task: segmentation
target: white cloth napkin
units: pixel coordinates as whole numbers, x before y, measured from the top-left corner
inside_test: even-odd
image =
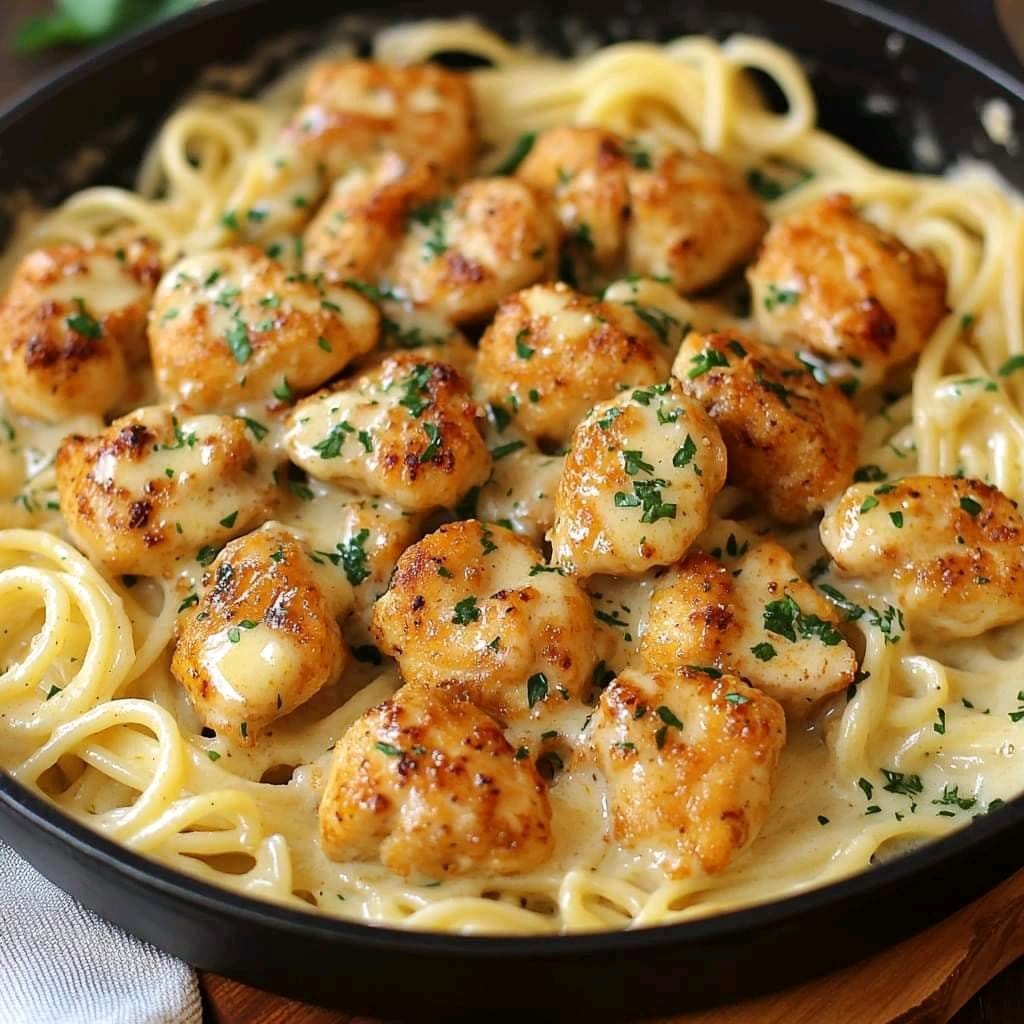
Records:
[[[0,1020],[5,1024],[202,1024],[202,1007],[196,976],[186,964],[110,925],[53,885],[4,844],[0,842]]]

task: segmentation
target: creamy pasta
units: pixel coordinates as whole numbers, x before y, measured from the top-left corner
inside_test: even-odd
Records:
[[[111,402],[48,416],[29,390],[6,396],[0,450],[0,765],[102,834],[191,875],[249,895],[367,922],[472,933],[545,933],[673,923],[822,886],[919,842],[944,836],[1024,789],[1016,736],[1024,726],[1024,626],[1010,614],[976,635],[937,636],[911,618],[914,593],[898,591],[894,573],[841,572],[822,547],[813,497],[792,516],[793,494],[770,505],[718,480],[709,447],[685,455],[684,430],[661,463],[654,458],[677,425],[658,403],[673,360],[711,358],[681,328],[757,338],[759,310],[800,301],[773,279],[746,310],[732,288],[683,299],[649,267],[606,288],[632,346],[607,387],[516,418],[551,379],[515,317],[547,315],[560,300],[522,290],[560,275],[553,238],[519,178],[480,199],[514,213],[541,270],[519,273],[518,256],[500,253],[491,294],[459,292],[425,313],[409,295],[448,286],[425,278],[423,246],[439,248],[435,186],[396,265],[409,289],[333,283],[316,291],[299,273],[312,250],[331,264],[366,180],[335,152],[301,163],[303,65],[252,101],[205,93],[190,98],[159,130],[132,191],[99,186],[75,194],[55,210],[26,215],[3,260],[5,282],[28,252],[65,243],[109,246],[124,267],[126,246],[145,236],[162,271],[148,325],[152,353],[104,369]],[[657,656],[654,595],[694,543],[726,569],[739,600],[755,600],[759,581],[805,577],[795,619],[742,640],[752,680],[789,630],[843,653],[825,667],[794,642],[793,675],[838,680],[806,710],[786,701],[786,738],[758,834],[722,864],[671,872],[663,845],[618,841],[608,784],[616,752],[590,753],[590,667],[558,703],[533,704],[552,695],[526,624],[521,709],[495,698],[486,667],[472,700],[502,724],[509,746],[539,768],[550,811],[549,845],[522,870],[395,871],[344,843],[327,852],[317,823],[336,744],[413,674],[459,675],[459,633],[415,656],[409,629],[426,586],[398,556],[440,526],[470,493],[497,536],[496,578],[523,574],[575,658],[600,657],[599,682]],[[856,463],[857,503],[882,513],[897,481],[917,473],[981,480],[1017,501],[1024,497],[1024,206],[986,168],[965,165],[940,178],[885,169],[816,126],[815,98],[795,57],[767,40],[744,36],[617,44],[568,61],[509,44],[473,23],[425,21],[377,33],[372,58],[387,64],[417,64],[444,50],[478,55],[490,65],[466,73],[481,144],[464,152],[450,123],[419,139],[457,180],[521,170],[541,134],[564,125],[595,125],[655,151],[703,149],[742,174],[761,202],[730,266],[750,262],[759,236],[759,207],[773,225],[841,192],[873,224],[942,264],[948,310],[929,326],[919,357],[871,381],[868,366],[853,400],[866,419]],[[223,544],[269,521],[307,547],[286,563],[343,624],[340,648],[305,631],[283,640],[265,622],[236,617],[214,659],[224,672],[318,675],[314,693],[230,695],[204,719],[207,690],[171,661],[179,633],[202,629]],[[566,482],[582,436],[605,410],[642,440],[623,453],[632,478],[697,465],[687,483],[616,496],[609,549],[591,563],[576,558],[568,518],[552,529],[553,565],[507,548],[506,527],[535,545],[587,488]],[[165,535],[133,546],[121,524],[109,544],[71,544],[67,525],[99,533],[124,481],[103,468],[133,442],[101,434],[112,416],[159,400],[177,409],[137,421],[159,453]],[[431,406],[413,422],[422,472],[401,486],[378,461],[383,416]],[[249,377],[222,376],[185,321],[204,301]],[[295,313],[275,328],[313,356],[265,363],[251,323],[275,315],[280,301]],[[78,302],[78,333],[109,330],[97,297],[108,279],[62,285],[59,300]],[[424,358],[454,365],[477,400],[493,403],[486,436],[474,434],[472,402],[459,381],[414,377]],[[699,524],[659,561],[658,511],[679,506]],[[302,399],[353,362],[361,381],[339,418],[335,392]],[[745,72],[764,71],[786,97],[785,113],[770,112]],[[487,621],[489,590],[455,603],[454,622]],[[661,704],[658,747],[693,720]],[[435,476],[434,446],[464,429],[451,467]],[[721,444],[691,391],[677,400],[713,444]],[[255,246],[237,276],[216,253],[239,243]],[[642,502],[647,540],[614,533]],[[409,108],[445,116],[445,100],[421,94]],[[163,573],[146,560],[179,544],[183,551]],[[586,256],[602,243],[594,220],[576,248]],[[616,572],[617,542],[646,555]],[[213,657],[202,634],[180,659]],[[526,313],[495,305],[513,293],[525,295]],[[591,609],[559,564],[582,574]],[[735,706],[762,699],[740,687],[725,697]],[[977,517],[975,492],[959,491],[960,508]],[[618,384],[648,395],[626,409]],[[478,355],[468,338],[493,321]],[[585,302],[572,316],[607,316]],[[650,158],[642,147],[630,156],[639,171]],[[767,530],[784,550],[765,553]],[[197,530],[210,540],[184,552]],[[795,392],[773,385],[786,408]],[[510,378],[516,402],[501,405]],[[824,376],[836,365],[809,361]]]

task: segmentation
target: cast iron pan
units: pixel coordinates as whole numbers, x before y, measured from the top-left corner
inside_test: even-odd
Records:
[[[503,1014],[600,1019],[649,1016],[714,1005],[788,985],[854,960],[942,918],[1023,866],[1024,799],[1019,799],[939,842],[846,881],[801,896],[692,923],[629,932],[550,938],[470,938],[367,927],[252,901],[175,873],[113,844],[73,822],[0,772],[0,822],[3,838],[52,880],[113,922],[200,967],[299,998],[381,1016],[410,1017]],[[625,35],[666,38],[686,32],[758,31],[801,53],[813,78],[824,125],[886,164],[927,170],[916,163],[911,139],[922,129],[933,129],[947,159],[964,152],[990,161],[1010,180],[1024,189],[1024,167],[988,141],[978,123],[979,104],[1000,96],[1019,112],[1024,85],[959,44],[866,3],[774,0],[768,17],[755,0],[678,1],[670,12],[644,13],[638,1],[532,0],[524,5],[483,5],[474,13],[513,37],[524,31],[563,48],[565,17],[611,39]],[[0,115],[0,194],[26,188],[49,203],[85,181],[71,182],[63,170],[79,147],[98,144],[106,159],[87,181],[128,181],[145,141],[206,65],[242,60],[262,44],[304,29],[308,35],[340,13],[334,0],[224,0],[128,38],[81,62]],[[430,5],[377,0],[371,13],[389,22],[417,16],[466,14],[465,0],[431,0]],[[870,93],[885,93],[897,101],[885,116],[869,113],[863,100]]]

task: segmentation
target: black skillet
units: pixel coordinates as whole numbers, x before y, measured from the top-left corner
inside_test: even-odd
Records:
[[[948,915],[1024,865],[1024,799],[1018,799],[949,837],[849,880],[787,900],[686,924],[620,933],[551,938],[473,938],[373,928],[256,902],[193,880],[118,847],[72,821],[0,772],[0,834],[44,874],[111,921],[194,964],[284,994],[357,1012],[414,1019],[461,1015],[615,1018],[649,1016],[719,1004],[790,984],[849,962]],[[913,133],[930,127],[948,159],[963,152],[989,160],[1015,185],[1024,189],[1024,167],[987,139],[977,118],[981,102],[1002,96],[1020,116],[1024,85],[951,40],[866,3],[805,0],[678,2],[672,11],[645,13],[638,2],[550,1],[480,7],[480,17],[513,37],[523,31],[564,49],[566,17],[612,39],[604,25],[616,25],[630,36],[667,38],[689,32],[759,31],[804,57],[818,95],[823,125],[890,166],[922,168],[914,160]],[[345,12],[330,0],[222,0],[124,40],[81,62],[0,115],[0,195],[22,187],[51,202],[70,189],[69,160],[83,146],[100,147],[106,159],[87,181],[129,181],[145,141],[204,66],[244,59],[259,45],[307,29],[306,47],[329,18]],[[369,11],[386,22],[466,13],[465,0],[433,0],[429,5],[378,1]],[[864,97],[880,91],[897,99],[894,109],[883,115],[868,113]]]

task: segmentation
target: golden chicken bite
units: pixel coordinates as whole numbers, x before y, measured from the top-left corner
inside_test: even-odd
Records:
[[[627,262],[633,271],[656,277],[666,276],[680,292],[687,294],[709,287],[746,261],[754,252],[767,226],[759,203],[736,170],[710,154],[702,152],[659,151],[653,146],[646,162],[630,171],[631,216],[626,227]]]
[[[783,710],[774,700],[734,675],[724,674],[716,678],[695,670],[645,672],[628,667],[604,690],[589,729],[589,744],[609,784],[614,838],[625,846],[651,848],[666,876],[680,879],[696,872],[719,873],[753,841],[768,815],[777,763],[787,735]]]
[[[941,266],[929,251],[912,249],[858,215],[849,195],[832,195],[777,222],[767,234],[756,263],[747,271],[756,323],[768,339],[799,348],[805,346],[827,358],[851,364],[855,376],[868,385],[879,383],[890,369],[917,357],[946,312],[946,276]]]
[[[387,153],[368,166],[356,166],[336,181],[329,196],[308,227],[304,239],[304,270],[310,274],[322,273],[331,281],[357,280],[378,281],[388,266],[403,236],[410,212],[438,196],[444,185],[439,169],[423,160]]]
[[[293,533],[273,522],[228,544],[203,576],[203,590],[196,604],[183,615],[171,665],[172,673],[187,693],[200,720],[235,744],[252,745],[273,721],[305,703],[324,686],[339,679],[351,659],[337,620],[351,608],[352,591],[346,582],[315,563]]]
[[[464,687],[474,702],[504,721],[581,697],[588,687],[595,660],[594,618],[589,600],[577,583],[546,563],[540,551],[528,540],[502,527],[467,520],[444,525],[411,547],[400,558],[388,591],[380,598],[374,611],[374,631],[381,650],[396,657],[405,680],[434,686],[452,682]]]
[[[631,165],[626,142],[614,133],[595,126],[572,125],[552,128],[540,134],[516,172],[516,176],[534,188],[553,195],[560,222],[567,235],[589,249],[589,257],[598,268],[610,271],[617,268],[622,259],[627,219],[630,213],[628,172]]]
[[[95,436],[68,435],[57,453],[56,472],[60,506],[75,545],[110,572],[169,577],[184,564],[247,530],[266,517],[275,496],[269,461],[250,440],[243,419],[204,414],[179,420],[169,407],[152,405],[114,421],[108,428]]]
[[[652,319],[651,311],[643,311],[647,320],[626,305],[598,301],[560,284],[538,285],[505,299],[480,342],[477,376],[479,391],[493,403],[513,406],[516,425],[533,438],[543,443],[561,444],[568,440],[576,424],[596,402],[613,397],[624,385],[640,387],[663,381],[668,373],[670,353],[667,321]]]
[[[149,324],[150,345],[160,391],[199,409],[228,408],[243,402],[311,391],[375,345],[379,331],[379,314],[374,304],[352,289],[287,273],[284,267],[255,248],[242,246],[184,258],[165,275],[157,290]]]
[[[620,397],[597,405],[574,432],[555,500],[555,522],[549,534],[553,562],[582,577],[600,573],[635,576],[654,566],[669,564],[681,558],[707,524],[711,505],[726,478],[726,451],[717,428],[698,403],[684,394],[679,383],[675,381],[622,393]]]
[[[289,415],[285,440],[291,459],[316,478],[391,498],[412,511],[453,506],[463,494],[486,479],[492,462],[482,434],[482,412],[470,398],[460,374],[447,364],[420,362],[413,354],[389,356],[376,368],[298,403]]]
[[[476,513],[483,521],[511,524],[515,531],[537,544],[542,543],[554,520],[554,500],[563,467],[563,457],[551,456],[524,447],[494,461],[491,476],[480,489],[475,506]]]
[[[523,873],[545,862],[553,848],[551,811],[544,783],[531,759],[518,759],[496,722],[457,692],[406,684],[390,700],[362,715],[337,744],[319,813],[321,846],[330,859],[341,861],[377,860],[397,874],[431,878],[475,874],[506,875]]]
[[[365,636],[369,636],[374,604],[387,587],[400,554],[420,536],[422,516],[405,511],[395,502],[381,498],[369,497],[317,481],[311,481],[309,486],[303,485],[300,490],[301,497],[278,517],[301,537],[312,552],[312,557],[346,579],[354,591],[354,618],[358,621]]]
[[[841,571],[881,586],[891,586],[899,606],[916,636],[938,640],[975,636],[990,629],[1024,619],[1024,521],[1015,503],[998,489],[975,479],[918,475],[883,484],[854,484],[827,512],[820,526],[821,540]]]
[[[732,571],[703,551],[694,551],[656,581],[641,631],[639,654],[652,672],[694,666],[712,666],[744,677],[796,715],[804,714],[826,697],[845,689],[854,681],[857,669],[856,656],[838,628],[839,619],[832,605],[800,577],[788,552],[773,541],[763,541],[741,557]]]
[[[811,369],[787,350],[770,347],[737,332],[700,334],[691,331],[680,349],[672,370],[685,392],[701,403],[720,430],[728,452],[729,480],[763,500],[770,514],[785,522],[800,522],[821,509],[848,485],[857,465],[862,426],[860,413],[835,383],[819,383]]]
[[[437,165],[455,180],[469,172],[477,144],[474,104],[468,76],[430,63],[400,67],[364,60],[343,60],[320,63],[311,73],[305,87],[303,104],[292,118],[285,139],[300,152],[322,164],[332,179],[352,166],[389,150],[407,158],[421,158]]]
[[[557,221],[548,201],[515,178],[477,178],[461,186],[454,194],[412,209],[404,237],[387,276],[392,286],[415,305],[428,307],[454,324],[476,323],[492,313],[504,297],[535,282],[552,277],[557,255]]]
[[[146,316],[161,271],[157,247],[142,239],[118,248],[102,243],[87,246],[67,243],[33,251],[18,264],[0,308],[0,389],[12,409],[27,416],[53,422],[82,413],[104,414],[142,397],[132,371],[146,361]]]

